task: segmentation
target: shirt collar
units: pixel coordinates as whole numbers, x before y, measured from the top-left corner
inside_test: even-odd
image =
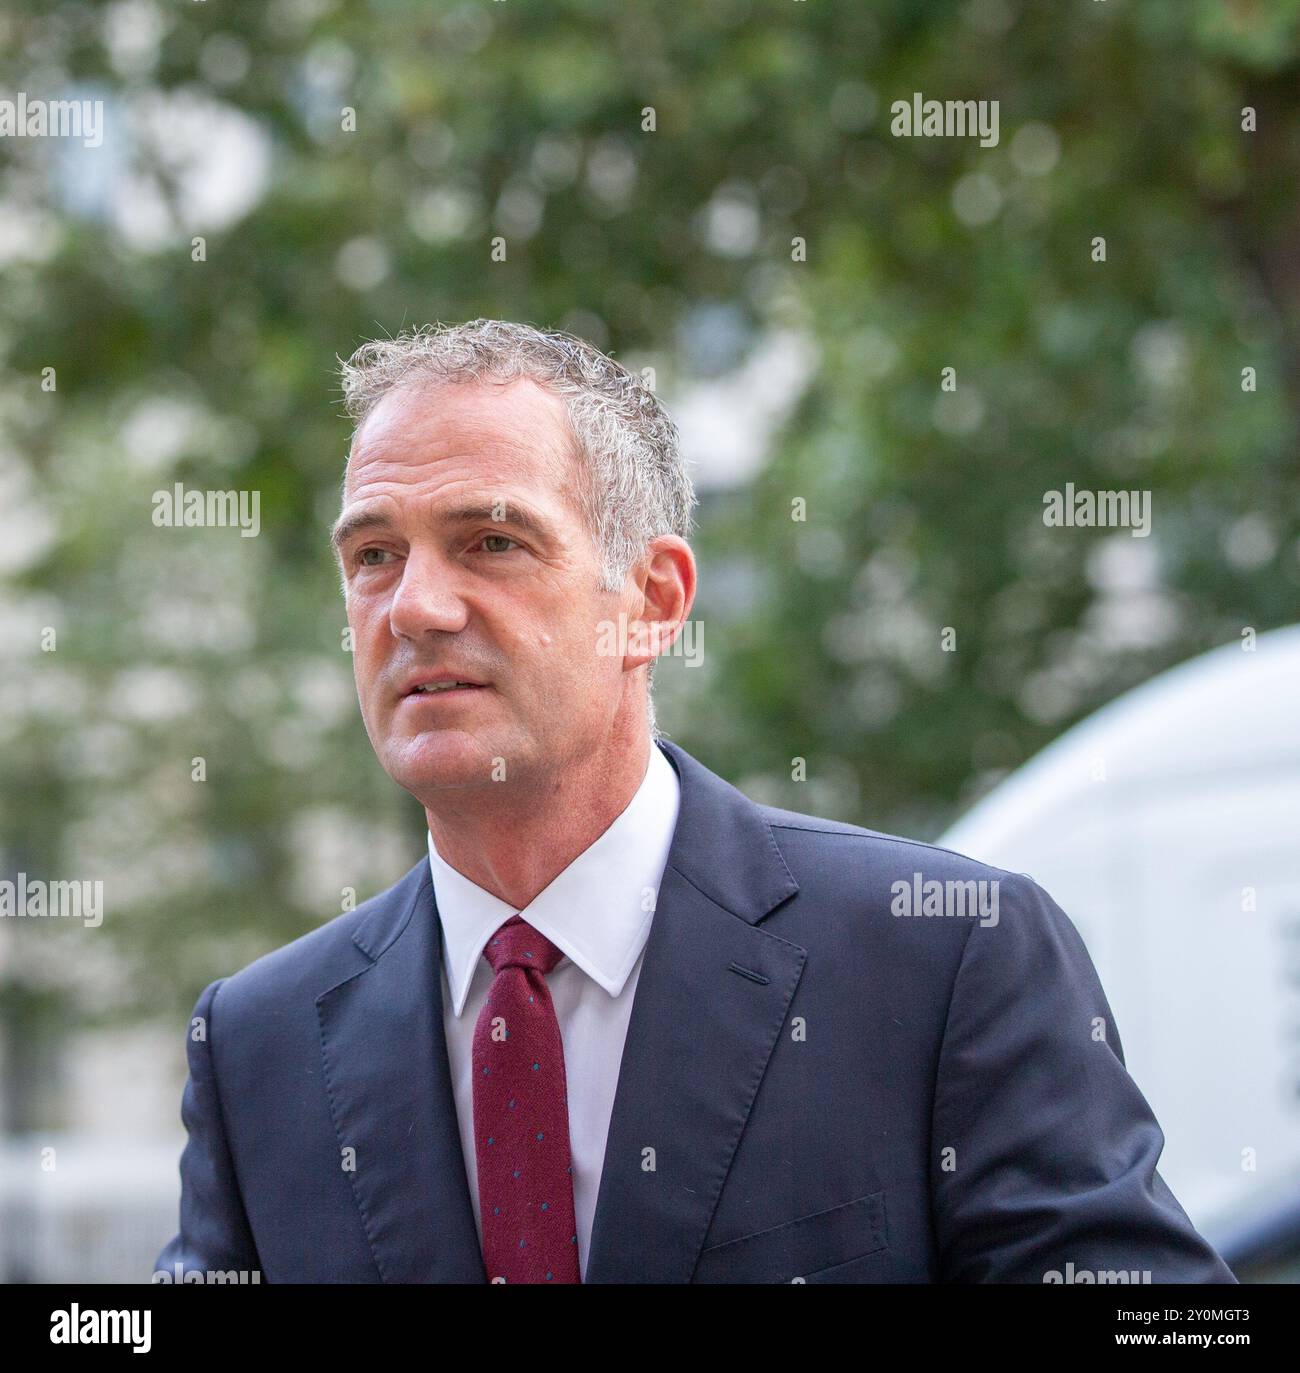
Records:
[[[476,966],[489,937],[515,913],[543,934],[613,998],[619,995],[646,942],[679,811],[681,789],[675,769],[658,745],[652,742],[645,777],[628,805],[609,827],[522,910],[518,912],[447,864],[428,835],[430,868],[443,938],[444,962],[456,1017],[461,1015]]]

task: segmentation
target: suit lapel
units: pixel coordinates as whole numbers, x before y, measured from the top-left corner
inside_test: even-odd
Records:
[[[689,1282],[764,1072],[781,1031],[806,958],[805,950],[759,928],[761,919],[798,889],[757,806],[674,744],[660,741],[681,780],[681,809],[651,927],[628,1030],[608,1137],[585,1280],[590,1283]]]
[[[442,1014],[442,947],[428,861],[421,862],[359,923],[352,939],[365,959],[358,972],[317,996],[325,1082],[343,1160],[355,1161],[349,1178],[380,1276],[387,1283],[486,1282],[469,1193],[448,1062]]]

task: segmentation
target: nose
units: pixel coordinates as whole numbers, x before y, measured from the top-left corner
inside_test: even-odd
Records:
[[[457,573],[453,567],[432,553],[423,553],[412,547],[406,558],[402,576],[390,604],[390,627],[395,637],[418,641],[434,632],[456,632],[464,628],[468,619],[468,608],[457,587]]]

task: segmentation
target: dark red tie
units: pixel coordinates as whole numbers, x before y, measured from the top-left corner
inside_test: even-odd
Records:
[[[484,1262],[490,1283],[580,1283],[572,1178],[566,1082],[561,1035],[545,977],[564,955],[553,943],[516,915],[502,925],[483,950],[495,976],[476,1024],[473,1045],[473,1106]]]

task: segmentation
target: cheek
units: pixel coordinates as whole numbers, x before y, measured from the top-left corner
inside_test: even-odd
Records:
[[[519,634],[515,641],[515,652],[507,654],[507,671],[519,680],[528,679],[541,688],[545,696],[573,695],[573,684],[588,684],[600,665],[595,662],[592,638],[580,625],[553,624],[548,627],[533,626],[527,633]]]
[[[374,613],[362,604],[353,603],[349,608],[349,625],[352,635],[352,651],[354,675],[359,686],[364,686],[373,680],[382,667],[388,651],[386,643],[388,636],[384,617]]]

